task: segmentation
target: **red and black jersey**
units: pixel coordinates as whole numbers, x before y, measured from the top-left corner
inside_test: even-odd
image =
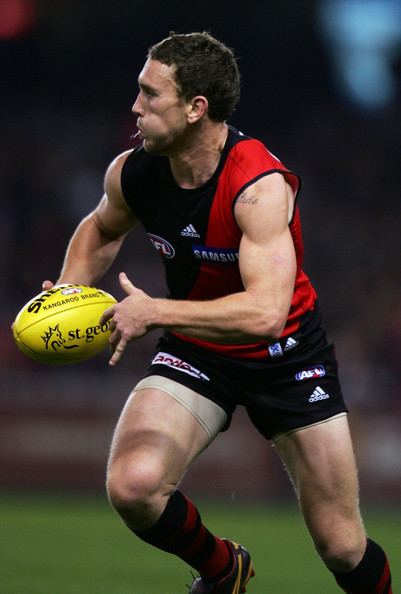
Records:
[[[210,300],[244,290],[238,266],[239,246],[242,233],[235,219],[234,208],[237,198],[245,188],[264,176],[277,172],[282,173],[297,195],[301,182],[298,176],[290,171],[258,140],[245,136],[230,126],[227,140],[217,170],[206,183],[196,189],[184,189],[178,186],[172,174],[168,157],[149,155],[141,146],[134,149],[127,159],[122,169],[121,180],[123,194],[127,203],[143,225],[150,239],[162,258],[164,263],[169,297],[174,299],[199,300]],[[292,303],[282,339],[299,332],[305,314],[314,310],[316,294],[308,278],[302,269],[303,255],[303,242],[299,212],[296,206],[290,228],[294,243],[297,260],[297,272]],[[182,339],[229,356],[245,358],[259,358],[274,355],[267,342],[251,344],[218,344],[174,333]]]

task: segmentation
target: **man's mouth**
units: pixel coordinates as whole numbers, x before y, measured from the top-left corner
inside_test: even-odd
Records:
[[[131,140],[139,139],[142,140],[144,139],[144,135],[142,131],[138,129],[136,133],[130,136]]]

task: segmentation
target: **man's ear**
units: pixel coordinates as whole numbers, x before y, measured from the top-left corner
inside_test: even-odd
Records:
[[[203,96],[195,96],[188,105],[188,109],[187,114],[188,122],[192,124],[200,120],[204,114],[208,112],[208,100]]]

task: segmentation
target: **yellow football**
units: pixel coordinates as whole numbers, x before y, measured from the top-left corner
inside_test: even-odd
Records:
[[[110,333],[110,322],[100,326],[99,321],[104,311],[116,302],[115,298],[107,292],[96,288],[78,284],[62,284],[42,292],[29,301],[20,311],[17,315],[13,326],[13,335],[18,348],[26,355],[33,359],[44,363],[64,365],[77,363],[88,359],[96,355],[107,346]]]

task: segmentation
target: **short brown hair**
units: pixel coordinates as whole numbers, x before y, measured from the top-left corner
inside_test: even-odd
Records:
[[[175,74],[179,95],[188,101],[197,95],[203,95],[208,99],[209,105],[208,114],[211,120],[219,122],[227,120],[232,114],[239,99],[240,93],[240,76],[235,56],[230,48],[204,31],[185,34],[178,34],[171,31],[170,36],[151,47],[148,52],[148,58],[159,61],[169,66],[175,66]]]

